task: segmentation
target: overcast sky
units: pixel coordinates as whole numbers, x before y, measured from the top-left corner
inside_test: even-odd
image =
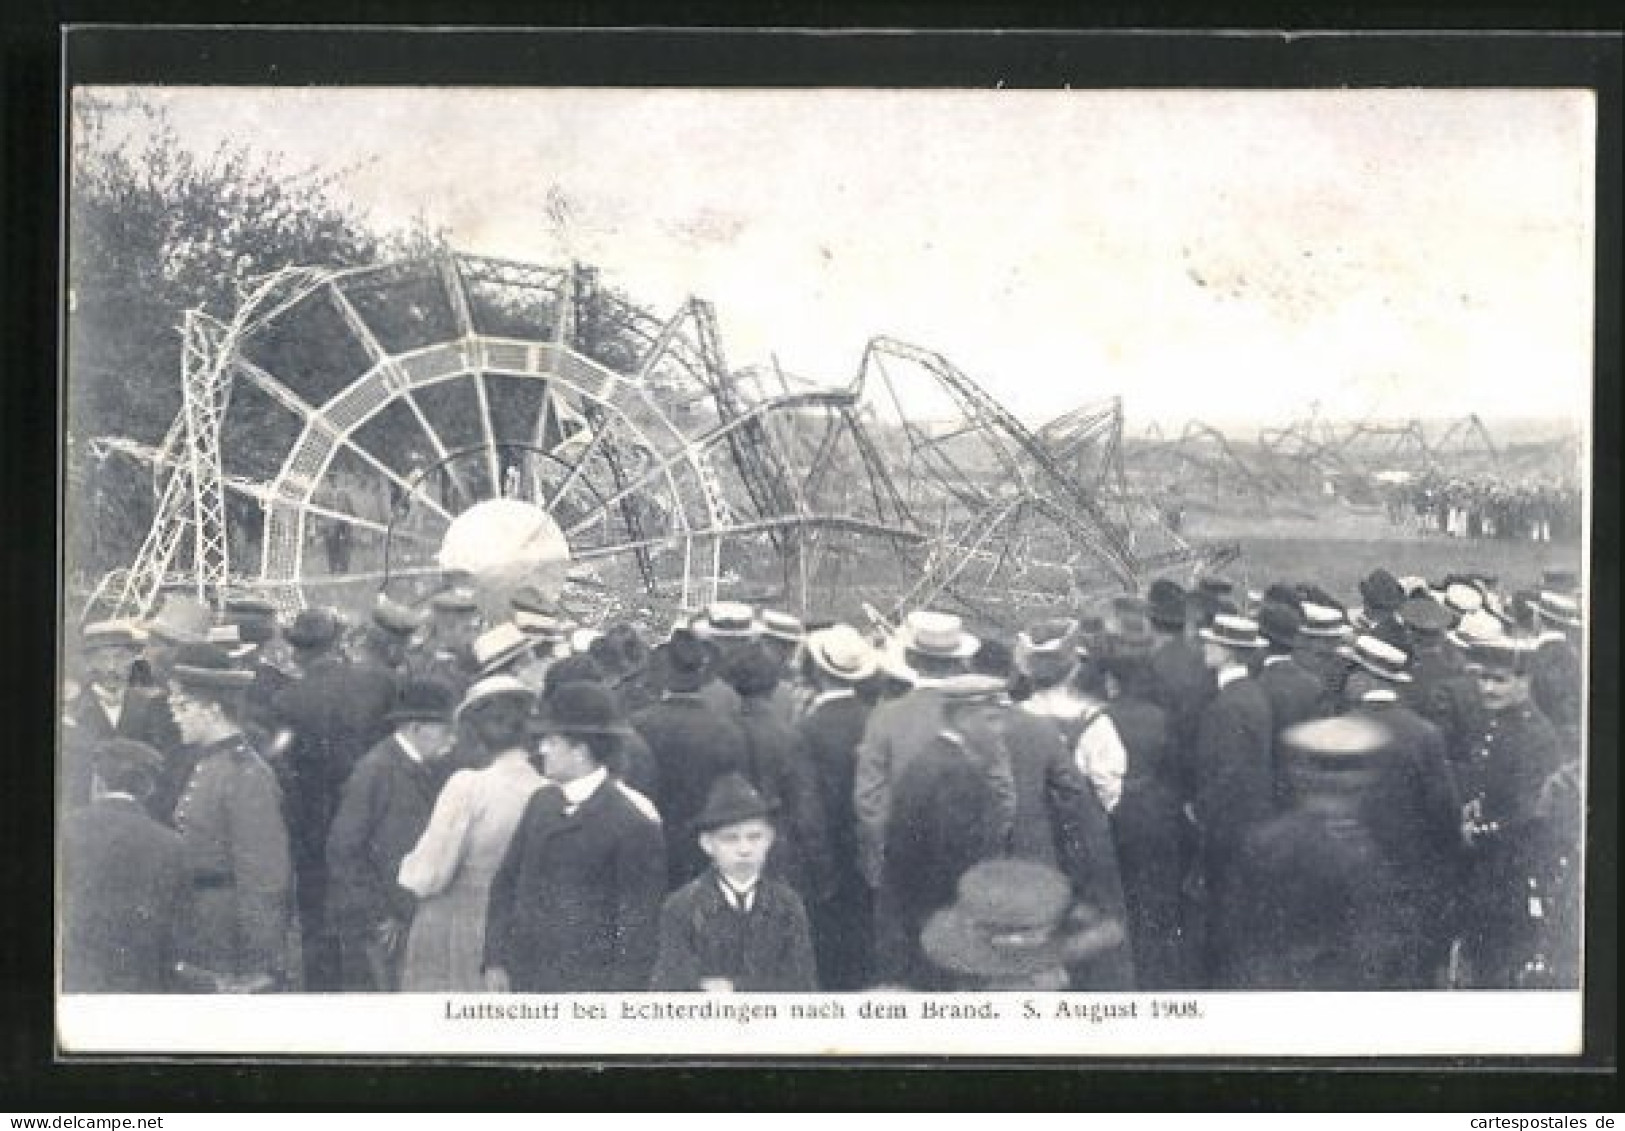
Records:
[[[1328,417],[1587,416],[1590,395],[1594,114],[1589,94],[1568,92],[1001,92],[561,90],[279,90],[170,88],[155,92],[187,144],[206,151],[228,137],[284,154],[289,164],[345,171],[339,184],[380,225],[404,224],[419,215],[468,251],[553,263],[570,256],[598,264],[609,281],[664,315],[691,292],[715,301],[731,365],[767,364],[833,384],[851,380],[867,339],[886,333],[941,352],[1031,422],[1119,393],[1131,423],[1300,419],[1315,401]]]

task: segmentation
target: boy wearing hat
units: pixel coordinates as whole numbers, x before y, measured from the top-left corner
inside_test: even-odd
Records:
[[[665,851],[659,818],[641,798],[610,778],[605,766],[625,725],[616,721],[618,709],[607,689],[586,682],[558,687],[533,723],[548,784],[532,795],[490,888],[485,937],[485,979],[488,990],[539,993],[634,991],[646,989],[655,956],[657,916],[666,891]]]
[[[235,667],[223,652],[209,644],[188,644],[178,647],[171,666],[172,704],[182,737],[199,755],[174,811],[175,826],[182,839],[191,876],[191,895],[176,931],[181,961],[209,974],[291,988],[298,986],[298,959],[289,944],[294,925],[292,864],[280,790],[273,772],[243,735],[239,719],[243,692],[252,684],[253,674]]]
[[[416,908],[416,897],[397,882],[401,861],[416,845],[429,822],[442,780],[441,769],[452,748],[452,692],[446,685],[425,679],[406,681],[385,720],[395,732],[364,755],[346,783],[325,845],[329,877],[327,915],[338,939],[341,987],[349,991],[381,991],[398,989],[406,933]]]
[[[818,989],[808,917],[800,897],[787,885],[762,874],[775,839],[773,808],[740,774],[729,774],[717,780],[695,824],[701,848],[712,864],[708,870],[667,897],[660,914],[658,951],[649,986],[653,991],[762,992],[808,992]]]
[[[64,816],[61,829],[62,973],[64,992],[158,993],[169,989],[175,953],[173,932],[189,890],[181,838],[151,818],[144,807],[164,760],[148,745],[122,737],[108,737],[95,746],[90,803]]]

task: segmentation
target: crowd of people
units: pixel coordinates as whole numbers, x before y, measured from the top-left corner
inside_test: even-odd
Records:
[[[149,621],[86,624],[72,656],[61,730],[62,979],[66,992],[477,992],[923,990],[1383,990],[1578,986],[1583,616],[1577,577],[1548,572],[1537,589],[1506,594],[1493,577],[1404,578],[1376,569],[1351,608],[1310,582],[1239,593],[1224,579],[1162,580],[1075,616],[977,636],[954,614],[919,609],[892,627],[803,622],[785,612],[722,601],[682,620],[658,643],[627,624],[581,627],[543,593],[524,589],[496,614],[473,590],[451,587],[417,608],[382,597],[361,624],[316,607],[286,619],[251,597],[212,608],[172,594]]]
[[[1576,540],[1580,535],[1583,507],[1580,489],[1545,483],[1513,483],[1494,478],[1461,479],[1432,476],[1390,489],[1386,504],[1391,521],[1448,537],[1546,542]]]

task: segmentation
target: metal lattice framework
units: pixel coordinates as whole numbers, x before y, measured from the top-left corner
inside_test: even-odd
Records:
[[[187,320],[182,413],[159,449],[107,438],[102,446],[149,460],[156,470],[157,516],[132,568],[105,580],[87,612],[143,616],[176,583],[216,602],[230,589],[256,589],[287,610],[395,584],[425,592],[441,583],[437,552],[456,517],[487,498],[517,497],[545,509],[568,544],[573,603],[620,611],[695,608],[722,595],[776,601],[809,615],[854,615],[863,606],[950,605],[998,622],[1024,609],[1136,584],[1147,570],[1201,556],[1157,524],[1125,488],[1119,405],[1075,415],[1035,434],[939,354],[888,338],[873,339],[847,389],[810,388],[777,375],[778,394],[728,368],[713,307],[693,298],[664,320],[606,288],[591,267],[549,268],[495,258],[451,254],[347,270],[286,269],[251,286],[229,324],[195,311]]]

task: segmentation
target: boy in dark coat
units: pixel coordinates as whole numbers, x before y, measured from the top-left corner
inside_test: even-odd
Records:
[[[440,766],[451,750],[453,697],[450,687],[432,680],[412,680],[404,684],[398,702],[387,717],[396,732],[365,755],[346,784],[327,842],[329,920],[338,935],[342,989],[384,991],[398,989],[406,933],[416,908],[415,896],[396,882],[402,859],[414,848],[428,824],[442,780]]]
[[[656,991],[761,992],[806,992],[818,988],[809,925],[802,901],[791,887],[762,875],[775,835],[770,818],[773,808],[740,774],[730,774],[717,781],[697,822],[699,843],[712,867],[668,897],[661,911],[658,952],[649,988]]]

